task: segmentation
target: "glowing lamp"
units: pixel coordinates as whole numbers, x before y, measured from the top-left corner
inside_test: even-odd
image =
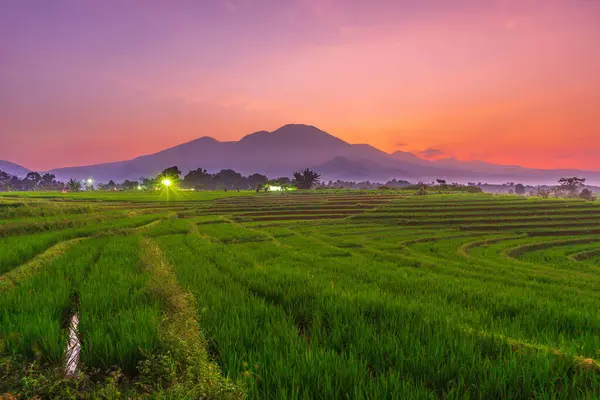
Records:
[[[172,184],[172,181],[169,179],[163,179],[161,182],[163,186],[168,187]]]
[[[90,185],[94,182],[92,178],[88,178],[87,181],[88,184]]]

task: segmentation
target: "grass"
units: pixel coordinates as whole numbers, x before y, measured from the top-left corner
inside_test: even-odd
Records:
[[[311,399],[316,398],[465,399],[514,398],[591,399],[600,397],[600,320],[596,313],[600,302],[600,231],[597,227],[600,204],[580,201],[469,194],[413,196],[407,191],[345,191],[341,190],[268,194],[249,192],[183,192],[166,203],[160,193],[11,194],[0,197],[0,377],[0,391],[26,397],[37,392],[48,398],[78,397]],[[82,344],[80,376],[66,379],[62,373],[68,319],[75,314],[80,318],[79,334]]]

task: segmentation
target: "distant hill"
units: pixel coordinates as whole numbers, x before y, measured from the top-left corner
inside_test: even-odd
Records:
[[[10,162],[2,160],[0,160],[0,171],[3,171],[9,174],[15,176],[24,177],[31,171],[26,168],[20,165]]]
[[[385,180],[392,179],[397,176],[406,175],[406,172],[398,168],[388,167],[383,166],[371,160],[367,159],[362,160],[358,159],[352,160],[342,156],[338,156],[323,164],[312,167],[321,174],[321,180],[358,180],[362,181],[369,180]]]
[[[585,176],[592,183],[600,183],[600,172],[568,170],[548,170],[530,169],[518,166],[505,166],[476,161],[462,161],[452,158],[437,160],[425,160],[412,153],[399,151],[389,154],[367,144],[350,144],[313,126],[291,123],[271,132],[259,131],[248,135],[237,141],[222,142],[206,136],[151,154],[125,161],[85,166],[54,169],[52,173],[62,180],[92,177],[98,181],[138,179],[142,176],[154,176],[165,168],[176,165],[184,172],[201,167],[213,172],[226,168],[231,168],[243,174],[262,173],[270,177],[291,176],[294,171],[308,167],[316,169],[325,179],[370,180],[404,179],[414,181],[422,180],[426,182],[439,178],[454,181],[486,181],[494,183],[513,181],[535,184],[553,183],[562,176],[573,175]]]

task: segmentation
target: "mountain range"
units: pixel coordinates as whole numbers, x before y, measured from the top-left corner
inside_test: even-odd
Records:
[[[0,160],[0,171],[4,171],[10,175],[22,177],[24,177],[30,170],[20,165],[10,162],[2,160]]]
[[[250,134],[237,141],[219,141],[211,137],[203,137],[151,154],[124,161],[84,166],[54,169],[50,171],[60,180],[93,178],[98,182],[130,180],[136,180],[143,176],[153,176],[169,166],[177,165],[184,174],[193,169],[202,168],[212,172],[227,168],[233,169],[243,174],[261,173],[270,177],[291,176],[294,171],[308,167],[320,172],[323,180],[361,180],[384,181],[395,178],[413,181],[430,181],[436,178],[462,182],[471,181],[485,181],[493,183],[512,181],[534,184],[554,183],[562,176],[585,176],[590,183],[600,182],[600,171],[562,170],[547,170],[492,164],[480,161],[461,161],[454,158],[427,160],[408,152],[399,151],[389,154],[367,144],[350,144],[313,126],[291,123],[271,132],[261,131]],[[25,175],[29,169],[1,160],[0,169],[14,175]]]

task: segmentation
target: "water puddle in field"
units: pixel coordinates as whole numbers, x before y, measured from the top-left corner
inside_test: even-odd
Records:
[[[77,314],[74,314],[71,318],[69,329],[69,334],[67,346],[65,352],[65,357],[66,361],[65,366],[65,375],[68,377],[72,377],[76,375],[77,369],[79,362],[81,347],[81,345],[78,334],[78,329],[79,319]]]

